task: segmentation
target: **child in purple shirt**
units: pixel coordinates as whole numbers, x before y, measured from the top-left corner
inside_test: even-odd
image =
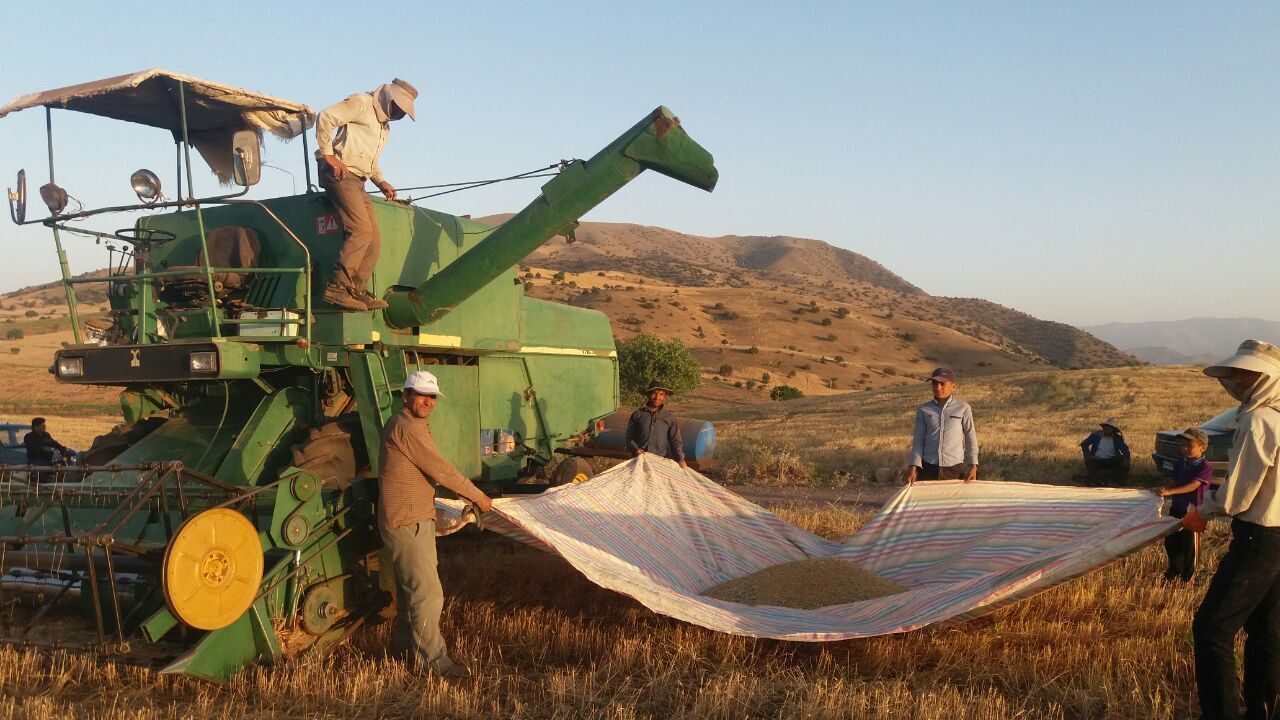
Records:
[[[1156,491],[1161,497],[1173,497],[1169,516],[1181,518],[1186,515],[1188,508],[1199,505],[1210,485],[1213,475],[1212,465],[1204,456],[1208,443],[1207,433],[1198,428],[1189,428],[1179,435],[1182,457],[1177,460],[1170,483]],[[1176,532],[1166,537],[1164,543],[1169,561],[1164,577],[1167,582],[1179,579],[1187,584],[1191,582],[1195,572],[1199,541],[1198,534],[1183,527]]]

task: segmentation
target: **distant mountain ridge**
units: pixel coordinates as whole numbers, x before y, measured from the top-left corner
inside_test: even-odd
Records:
[[[892,321],[894,314],[960,333],[992,346],[992,350],[1065,368],[1136,365],[1140,360],[1074,327],[1048,321],[981,299],[932,296],[870,258],[819,240],[784,236],[742,236],[700,237],[662,228],[631,224],[582,222],[573,243],[554,241],[535,250],[523,262],[529,266],[576,273],[625,272],[685,287],[725,287],[770,289],[845,303]],[[504,215],[481,219],[496,224],[510,216]]]
[[[1152,364],[1205,364],[1222,358],[1232,353],[1243,339],[1255,339],[1280,345],[1280,322],[1253,318],[1193,318],[1184,320],[1129,323],[1111,323],[1081,327],[1087,332]]]

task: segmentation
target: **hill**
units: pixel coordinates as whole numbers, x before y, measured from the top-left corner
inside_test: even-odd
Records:
[[[679,338],[693,349],[709,378],[761,393],[771,384],[790,384],[808,393],[827,394],[919,381],[937,364],[951,364],[967,376],[1021,371],[1050,366],[1065,368],[1116,367],[1136,364],[1139,360],[1072,326],[1044,321],[985,300],[931,296],[873,260],[817,240],[780,236],[699,237],[662,228],[616,223],[582,223],[572,244],[556,239],[527,256],[522,267],[530,295],[598,309],[609,315],[620,339],[646,332]],[[483,221],[499,223],[510,216],[492,216]],[[723,364],[733,372],[718,372]]]
[[[1251,338],[1280,344],[1280,322],[1251,318],[1193,318],[1184,320],[1129,323],[1112,323],[1081,327],[1086,331],[1153,364],[1205,364],[1229,355],[1243,339]]]

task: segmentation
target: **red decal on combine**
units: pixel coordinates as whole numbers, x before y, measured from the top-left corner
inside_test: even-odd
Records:
[[[320,235],[333,234],[339,232],[341,227],[337,214],[329,214],[317,217],[316,233]]]

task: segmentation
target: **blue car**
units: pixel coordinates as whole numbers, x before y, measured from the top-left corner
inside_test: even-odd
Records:
[[[31,430],[31,426],[26,424],[0,423],[0,465],[27,465],[27,457],[26,450],[22,443],[24,436]]]

